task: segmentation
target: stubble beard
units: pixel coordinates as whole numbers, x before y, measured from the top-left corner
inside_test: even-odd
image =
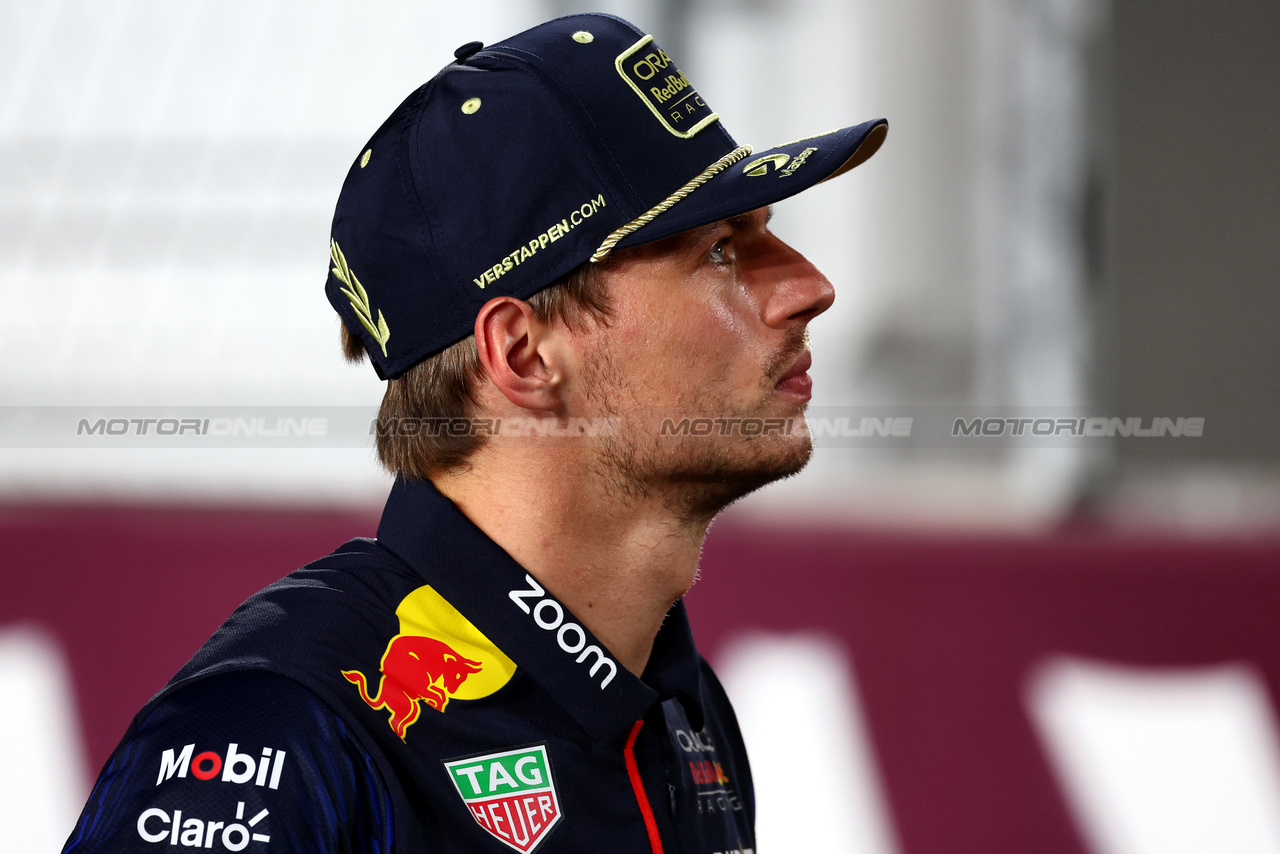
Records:
[[[808,338],[799,334],[779,357],[765,369],[760,396],[751,406],[733,406],[726,397],[716,398],[703,394],[673,412],[634,405],[624,380],[606,346],[601,346],[584,375],[592,402],[619,427],[615,433],[598,437],[595,469],[611,493],[626,501],[659,500],[685,525],[704,529],[718,513],[739,499],[773,482],[796,474],[806,466],[812,454],[812,441],[803,417],[804,406],[788,407],[785,412],[769,405],[775,398],[773,378],[784,370],[804,348]],[[788,429],[763,435],[745,435],[733,429],[726,436],[713,429],[712,435],[663,434],[662,425],[665,418],[676,424],[684,419],[712,419],[714,423],[742,423],[734,419],[783,419]]]

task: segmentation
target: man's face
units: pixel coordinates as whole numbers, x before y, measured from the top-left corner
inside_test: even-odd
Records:
[[[767,230],[769,210],[761,209],[631,251],[607,272],[612,315],[609,326],[593,329],[583,349],[584,368],[577,389],[593,412],[615,416],[622,425],[620,433],[601,442],[598,464],[626,495],[661,495],[692,521],[710,517],[736,499],[769,482],[801,470],[812,452],[802,416],[811,392],[806,324],[834,302],[834,288],[810,262]]]

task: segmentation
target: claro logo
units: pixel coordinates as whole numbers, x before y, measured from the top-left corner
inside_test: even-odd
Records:
[[[198,848],[215,849],[215,842],[220,841],[225,850],[236,852],[242,851],[252,842],[270,843],[270,835],[254,830],[269,814],[269,810],[263,809],[245,821],[245,802],[239,801],[236,806],[235,821],[215,821],[191,817],[183,818],[183,810],[177,809],[171,813],[159,808],[149,808],[140,814],[136,824],[136,828],[140,838],[149,843]]]
[[[176,755],[174,749],[163,750],[156,786],[173,777],[185,778],[190,770],[191,775],[200,780],[212,780],[220,776],[223,782],[242,784],[252,781],[254,785],[278,789],[287,751],[267,747],[263,748],[260,756],[256,758],[250,753],[240,753],[238,743],[229,743],[223,756],[211,750],[193,755],[195,744],[186,744]]]
[[[563,651],[576,657],[576,663],[585,663],[594,653],[595,659],[589,670],[589,676],[593,678],[602,667],[608,670],[599,686],[603,690],[617,674],[617,666],[600,647],[594,644],[588,645],[585,630],[576,623],[567,621],[562,606],[555,600],[546,596],[545,589],[526,573],[527,590],[511,590],[508,597],[526,614],[531,615],[540,629],[555,632],[556,642]]]

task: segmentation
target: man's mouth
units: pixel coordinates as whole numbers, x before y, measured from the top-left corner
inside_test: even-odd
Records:
[[[805,349],[799,353],[796,359],[775,385],[775,390],[790,395],[795,396],[807,401],[812,395],[812,380],[808,374],[812,361],[811,351]]]

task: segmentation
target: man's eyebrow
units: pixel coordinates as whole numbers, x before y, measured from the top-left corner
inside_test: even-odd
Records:
[[[753,210],[741,214],[691,229],[683,234],[689,244],[697,243],[725,223],[738,230],[748,230],[755,224],[756,218]],[[774,207],[771,205],[766,208],[766,214],[764,223],[766,227],[772,219],[774,214]]]
[[[750,228],[755,222],[755,211],[752,210],[724,220],[735,228],[744,229]],[[774,215],[774,207],[770,204],[766,209],[764,224],[767,227]]]
[[[718,221],[691,229],[683,233],[681,242],[687,246],[691,246],[701,242],[714,231],[720,227],[723,221]]]

